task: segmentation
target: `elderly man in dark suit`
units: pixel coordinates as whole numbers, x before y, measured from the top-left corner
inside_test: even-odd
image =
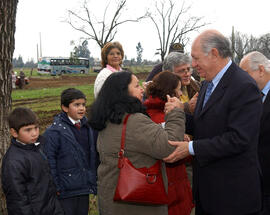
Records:
[[[201,77],[205,78],[200,91],[195,111],[193,116],[187,116],[187,133],[193,134],[195,140],[188,142],[169,142],[177,146],[176,150],[168,157],[164,160],[167,162],[172,162],[190,155],[194,155],[193,172],[193,190],[196,207],[196,215],[255,215],[259,214],[262,206],[261,199],[260,169],[257,154],[258,137],[260,125],[260,119],[262,111],[262,105],[260,92],[255,81],[245,72],[230,60],[231,53],[229,40],[216,30],[207,30],[199,35],[192,44],[192,66],[196,68]],[[176,106],[183,106],[176,98],[169,98],[164,110],[167,111]]]
[[[260,52],[255,51],[248,54],[242,59],[240,63],[240,67],[248,73],[256,82],[260,90],[262,95],[263,109],[263,113],[261,119],[260,131],[258,149],[258,154],[262,170],[263,194],[263,211],[262,215],[270,215],[270,155],[269,157],[270,151],[270,91],[269,93],[270,87],[270,61]]]

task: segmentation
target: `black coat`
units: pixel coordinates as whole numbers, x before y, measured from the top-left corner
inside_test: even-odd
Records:
[[[261,209],[261,194],[260,171],[257,150],[260,120],[262,109],[261,98],[259,90],[254,80],[245,72],[239,68],[236,64],[232,63],[221,79],[203,109],[202,106],[208,82],[204,82],[200,91],[194,115],[191,123],[189,117],[187,125],[194,136],[193,148],[195,153],[193,169],[193,188],[195,201],[199,201],[207,214],[230,215],[248,214],[256,212]]]
[[[269,91],[265,100],[263,104],[263,112],[261,120],[260,132],[258,150],[259,158],[262,170],[263,176],[263,190],[264,194],[270,195],[270,160],[269,156],[270,150],[270,91]]]
[[[2,168],[2,184],[3,190],[6,196],[8,212],[9,215],[59,215],[64,214],[56,195],[56,190],[51,176],[47,159],[42,149],[43,142],[36,146],[32,144],[23,145],[12,138],[12,143],[5,155],[3,159]],[[39,141],[44,140],[40,136]]]

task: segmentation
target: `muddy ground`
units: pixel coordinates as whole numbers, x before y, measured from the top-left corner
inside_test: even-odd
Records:
[[[82,85],[93,84],[95,80],[96,76],[71,76],[65,75],[67,76],[58,76],[47,79],[35,77],[30,77],[30,82],[27,86],[26,84],[24,89],[32,90],[30,89],[51,88],[55,88],[65,86],[72,86],[77,87],[75,86]],[[46,127],[52,123],[53,117],[53,116],[59,112],[60,111],[49,111],[43,110],[45,111],[38,111],[36,112],[38,116],[40,121],[40,125],[41,133],[45,130]],[[56,98],[54,97],[44,97],[46,98],[38,99],[28,99],[17,101],[14,103],[13,108],[20,106],[37,102],[42,103],[42,101],[54,100]],[[150,73],[137,73],[136,76],[141,80],[145,80],[147,76]]]
[[[72,76],[64,75],[62,76],[56,76],[49,79],[40,78],[36,77],[30,77],[30,83],[27,85],[25,85],[25,89],[30,89],[47,88],[62,87],[60,86],[72,85],[76,86],[80,85],[93,84],[95,80],[96,76]],[[145,80],[147,76],[150,73],[137,73],[136,76],[141,80]]]

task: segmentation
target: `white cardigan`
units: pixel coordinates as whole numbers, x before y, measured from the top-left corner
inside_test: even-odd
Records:
[[[95,80],[94,87],[94,96],[96,99],[99,92],[105,81],[113,72],[107,68],[103,68],[98,74]]]

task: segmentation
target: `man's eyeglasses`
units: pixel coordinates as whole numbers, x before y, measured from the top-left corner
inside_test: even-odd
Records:
[[[186,68],[176,71],[173,72],[176,74],[185,74],[189,73],[192,74],[193,72],[192,68],[190,67],[186,67]]]

